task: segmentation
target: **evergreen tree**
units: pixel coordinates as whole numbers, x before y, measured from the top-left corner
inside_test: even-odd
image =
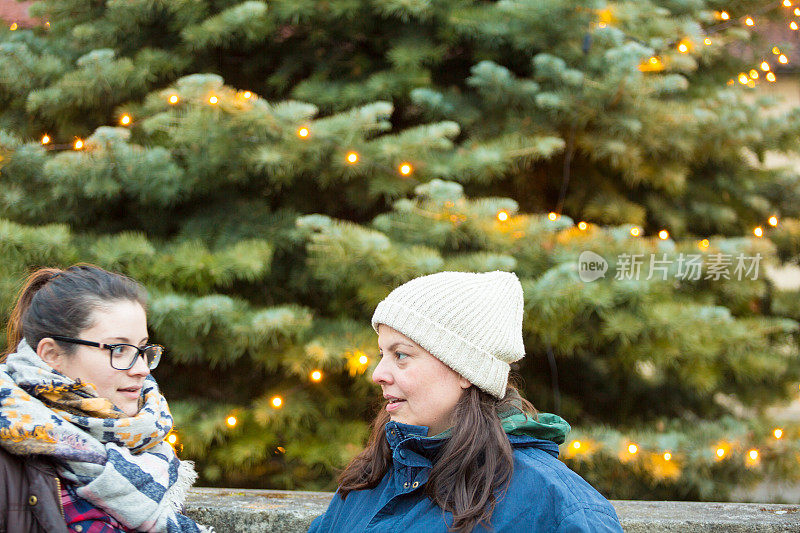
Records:
[[[148,285],[152,338],[169,348],[156,374],[177,416],[176,446],[198,462],[204,485],[332,489],[334,472],[360,449],[378,400],[368,375],[378,356],[369,314],[392,287],[413,277],[442,270],[513,270],[522,278],[526,297],[525,341],[528,355],[516,369],[528,397],[542,410],[557,410],[577,427],[564,452],[567,462],[612,497],[723,498],[730,482],[799,474],[794,459],[798,430],[786,427],[778,440],[762,409],[788,396],[797,382],[797,294],[777,292],[762,276],[758,279],[683,279],[676,270],[682,257],[699,254],[707,265],[724,255],[762,256],[761,268],[800,255],[796,175],[762,167],[760,160],[768,150],[796,151],[797,114],[766,114],[771,102],[751,99],[737,77],[771,52],[737,24],[721,24],[714,17],[715,2],[683,1],[601,3],[592,1],[446,2],[124,1],[46,0],[33,8],[48,25],[0,34],[0,251],[0,309],[8,310],[23,274],[34,266],[88,261],[129,274]],[[615,279],[627,256],[655,256],[669,265],[663,276]],[[576,268],[582,252],[589,249],[610,262],[605,280],[582,281]],[[765,13],[763,2],[740,2],[734,15],[784,16],[781,7]],[[740,237],[778,212],[781,223],[765,239]],[[731,57],[729,46],[744,41],[754,56]],[[676,239],[647,237],[665,227]]]

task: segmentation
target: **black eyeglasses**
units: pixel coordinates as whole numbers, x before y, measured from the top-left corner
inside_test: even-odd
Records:
[[[107,349],[110,351],[110,363],[112,368],[120,370],[128,370],[134,366],[138,357],[143,356],[148,368],[151,370],[155,369],[158,365],[164,349],[159,345],[147,345],[141,348],[130,344],[107,344],[61,336],[55,335],[50,335],[54,340],[63,342]]]

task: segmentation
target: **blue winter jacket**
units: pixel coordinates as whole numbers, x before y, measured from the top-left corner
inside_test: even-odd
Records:
[[[623,532],[615,511],[607,500],[584,480],[558,460],[558,447],[555,442],[532,437],[524,424],[515,424],[511,429],[503,423],[513,448],[514,472],[507,491],[498,501],[491,518],[491,530],[479,525],[474,531],[543,533],[592,532]],[[340,532],[345,533],[368,532],[384,533],[416,531],[445,533],[452,522],[452,513],[443,511],[423,493],[431,468],[430,458],[448,436],[427,437],[428,427],[389,422],[385,426],[386,436],[393,453],[390,470],[375,488],[350,492],[344,501],[336,492],[326,512],[312,523],[309,532]],[[558,419],[569,430],[568,424],[555,415],[548,415],[552,419]]]

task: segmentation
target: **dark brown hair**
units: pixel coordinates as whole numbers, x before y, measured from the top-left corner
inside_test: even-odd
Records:
[[[41,339],[54,335],[73,337],[83,330],[92,326],[91,319],[93,311],[115,301],[128,300],[146,306],[146,293],[141,285],[128,277],[107,271],[93,265],[79,264],[63,270],[55,268],[43,268],[34,272],[28,277],[19,293],[7,326],[7,349],[0,357],[0,362],[4,362],[7,356],[15,351],[23,337],[35,351]],[[63,348],[68,354],[75,347],[65,344]]]
[[[425,491],[426,495],[441,508],[453,514],[453,531],[470,531],[480,523],[488,526],[496,503],[496,494],[506,489],[513,472],[513,453],[509,440],[502,427],[498,414],[516,407],[536,418],[537,414],[534,406],[520,396],[515,386],[509,384],[504,399],[499,399],[473,386],[467,389],[455,407],[452,417],[455,422],[450,437],[440,448],[435,457]],[[353,459],[338,478],[339,492],[343,499],[352,491],[375,488],[393,463],[391,451],[383,430],[390,417],[383,408],[372,423],[370,436],[365,450]]]

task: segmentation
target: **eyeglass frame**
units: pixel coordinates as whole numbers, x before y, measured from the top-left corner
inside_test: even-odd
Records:
[[[143,348],[127,343],[122,343],[108,344],[57,335],[49,335],[49,337],[57,341],[100,348],[109,350],[109,363],[112,368],[118,370],[128,370],[133,367],[140,356],[143,358],[149,370],[153,370],[157,367],[164,352],[164,347],[158,344],[148,344]],[[131,364],[125,368],[118,368],[113,366],[113,350],[120,346],[130,346],[137,350],[137,356],[131,359]],[[154,366],[150,367],[147,363],[145,355],[146,350],[154,347],[158,348],[161,350]]]

